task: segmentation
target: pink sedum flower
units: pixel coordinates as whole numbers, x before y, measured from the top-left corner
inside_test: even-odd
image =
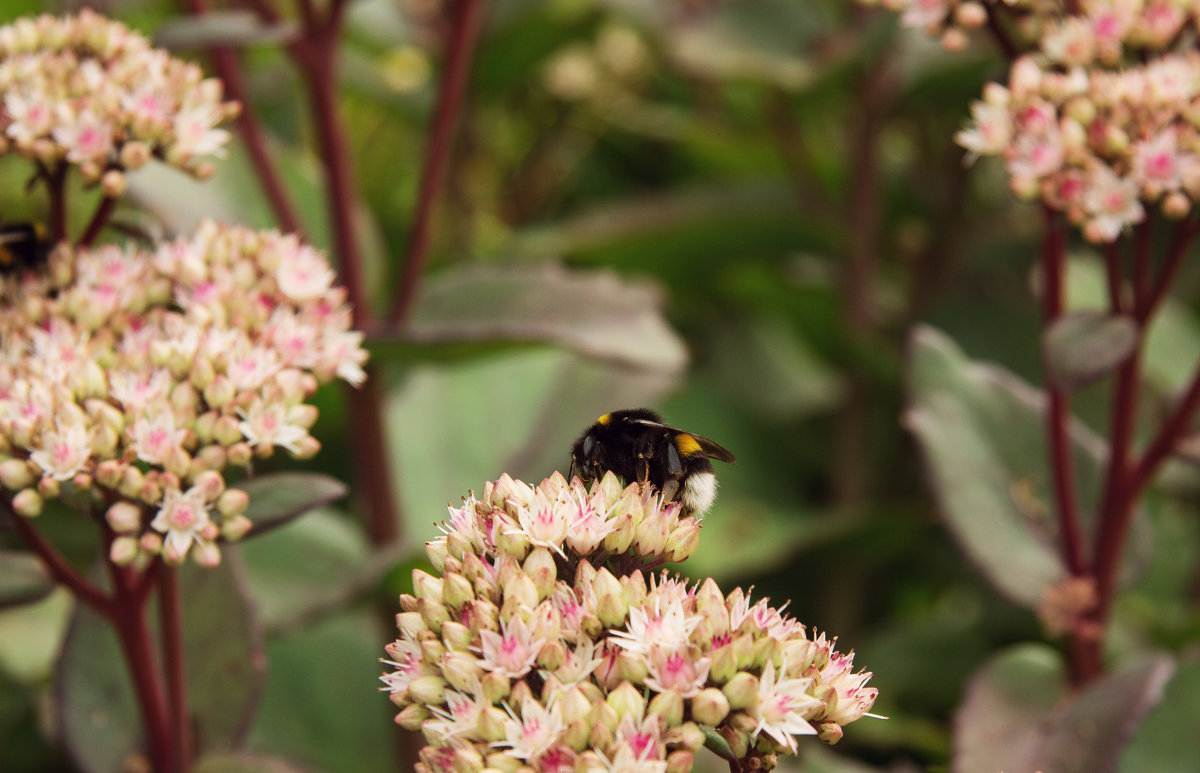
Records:
[[[174,490],[168,490],[165,495],[160,510],[150,525],[153,530],[165,535],[166,550],[178,560],[182,560],[193,543],[201,541],[210,524],[207,502],[203,492],[194,487],[185,492]]]

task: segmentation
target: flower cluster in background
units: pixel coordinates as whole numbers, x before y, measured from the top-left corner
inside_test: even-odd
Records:
[[[451,511],[443,535],[426,546],[438,576],[414,571],[414,595],[401,596],[400,637],[387,648],[391,669],[380,677],[399,711],[397,723],[424,732],[421,771],[441,773],[482,770],[587,771],[637,770],[683,773],[692,769],[694,754],[707,743],[728,758],[745,761],[760,770],[773,768],[780,753],[796,753],[796,735],[815,735],[829,744],[841,739],[842,726],[861,717],[873,704],[877,690],[864,686],[871,674],[853,671],[853,654],[841,655],[824,635],[806,637],[805,627],[763,599],[753,603],[740,588],[725,596],[711,579],[697,585],[650,570],[666,560],[683,560],[695,551],[700,524],[649,488],[623,487],[611,473],[588,487],[557,474],[533,487],[505,476]]]
[[[205,79],[200,68],[152,48],[146,38],[122,24],[85,9],[75,16],[24,18],[0,28],[0,148],[48,166],[65,162],[78,166],[86,182],[103,182],[107,195],[116,196],[124,189],[123,171],[136,169],[155,157],[197,176],[208,176],[212,168],[203,158],[221,154],[230,134],[216,126],[237,112],[237,103],[222,101],[223,86],[217,79]]]
[[[28,518],[41,513],[45,500],[62,496],[102,510],[114,535],[109,556],[122,565],[161,553],[170,562],[179,562],[190,552],[204,565],[219,562],[218,538],[237,539],[248,529],[245,493],[227,488],[221,471],[228,465],[242,466],[281,447],[298,458],[315,455],[320,445],[308,432],[318,412],[305,401],[320,383],[339,377],[355,385],[364,380],[362,334],[350,331],[350,311],[322,254],[292,236],[204,222],[193,236],[164,244],[154,252],[111,246],[75,251],[62,244],[52,254],[47,271],[0,276],[0,482],[13,493],[13,509]]]
[[[1030,56],[1019,59],[1011,67],[1008,87],[990,84],[982,101],[972,105],[972,124],[957,135],[958,142],[974,154],[1003,156],[1014,192],[1023,198],[1038,199],[1066,214],[1091,242],[1112,242],[1126,227],[1141,222],[1146,216],[1144,203],[1158,203],[1169,218],[1185,216],[1200,193],[1200,132],[1200,53],[1185,54],[1170,54],[1121,71],[1077,67],[1065,70]]]

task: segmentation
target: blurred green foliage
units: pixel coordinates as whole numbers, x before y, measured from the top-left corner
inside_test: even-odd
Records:
[[[673,424],[711,437],[738,454],[738,464],[718,469],[722,492],[706,523],[699,553],[681,571],[757,588],[815,629],[836,633],[881,690],[875,711],[891,718],[852,724],[835,752],[807,758],[806,771],[949,769],[952,717],[972,674],[1006,645],[1044,638],[1032,613],[1006,601],[978,575],[938,518],[914,441],[901,425],[910,329],[919,321],[950,332],[967,358],[992,361],[1038,384],[1039,331],[1030,275],[1038,251],[1039,212],[1011,202],[996,165],[968,168],[951,138],[984,80],[1003,66],[985,47],[955,57],[896,27],[894,18],[839,0],[660,2],[656,0],[499,0],[490,5],[425,287],[456,286],[444,305],[418,306],[414,325],[435,331],[425,337],[370,342],[387,389],[386,420],[395,486],[403,506],[405,550],[376,559],[356,518],[356,496],[298,520],[244,546],[245,581],[265,632],[266,682],[247,747],[311,770],[356,771],[398,769],[389,702],[373,690],[390,621],[380,610],[394,605],[446,505],[504,472],[533,481],[566,467],[571,439],[605,410],[650,403]],[[439,30],[419,13],[438,3],[355,0],[345,35],[343,112],[354,155],[375,302],[391,298],[411,220],[439,63]],[[0,771],[38,771],[62,765],[46,702],[53,701],[51,661],[29,668],[27,648],[46,654],[46,619],[64,621],[57,594],[37,604],[60,612],[17,624],[33,607],[0,611]],[[311,240],[328,247],[319,166],[310,154],[311,129],[294,70],[270,45],[244,51],[251,94]],[[1131,636],[1179,650],[1200,631],[1194,598],[1197,527],[1175,504],[1155,504],[1177,573],[1149,572],[1130,599]],[[208,184],[148,172],[133,188],[170,232],[210,215],[272,225],[244,153],[236,149]],[[586,282],[566,307],[539,309],[531,297],[565,291],[552,283],[527,295],[489,283],[460,282],[483,265],[524,272],[551,261]],[[1182,360],[1200,351],[1200,329],[1191,308],[1197,275],[1190,268],[1151,367],[1168,390]],[[319,397],[323,453],[304,467],[353,481],[342,393],[330,389]],[[177,4],[152,0],[109,0],[108,13],[150,33],[176,18]],[[19,169],[0,165],[0,211],[6,221],[37,216]],[[1184,770],[1144,763],[1181,734],[1160,729],[1131,748],[1125,770]],[[630,296],[667,325],[651,337],[615,310]],[[1102,428],[1102,384],[1080,394],[1081,418]],[[488,309],[480,333],[435,333],[481,307]],[[1170,716],[1195,715],[1193,690],[1170,688]],[[31,1],[5,5],[0,22],[41,6]]]

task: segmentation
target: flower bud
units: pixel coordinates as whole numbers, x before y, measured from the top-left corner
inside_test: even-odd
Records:
[[[538,547],[530,552],[523,565],[524,572],[532,581],[540,600],[548,598],[553,591],[557,577],[557,568],[553,557],[548,549],[544,547]]]
[[[396,614],[396,620],[397,628],[409,638],[415,638],[418,632],[425,629],[425,625],[420,613],[417,611],[407,611]]]
[[[737,710],[744,709],[754,705],[758,698],[759,681],[757,677],[747,672],[743,671],[738,673],[724,685],[721,689],[728,700],[731,710]]]
[[[461,574],[449,572],[442,577],[442,599],[448,608],[456,611],[462,608],[465,603],[474,600],[474,594],[471,582]]]
[[[818,725],[817,735],[818,739],[824,743],[831,745],[836,744],[843,736],[843,728],[835,722],[825,722]]]
[[[538,592],[531,579],[526,574],[519,574],[504,588],[505,598],[500,613],[501,620],[510,620],[518,609],[524,608],[531,609],[538,604]]]
[[[0,482],[11,492],[30,487],[36,479],[35,471],[26,460],[11,458],[0,463]]]
[[[521,768],[521,761],[517,758],[501,752],[497,752],[487,755],[485,760],[488,768],[493,769],[499,773],[517,773]]]
[[[693,752],[686,750],[677,750],[670,753],[667,758],[666,773],[688,773],[692,770],[694,762],[694,757]]]
[[[681,521],[679,525],[672,531],[666,542],[666,559],[671,562],[681,562],[691,557],[699,546],[699,535],[700,525],[693,517]]]
[[[617,660],[618,673],[621,679],[637,684],[644,684],[648,674],[648,665],[647,658],[639,654],[623,651],[618,655]]]
[[[651,699],[648,710],[650,714],[662,717],[666,726],[670,727],[678,725],[682,722],[684,711],[684,699],[676,690],[667,690],[656,695]]]
[[[143,552],[152,555],[156,555],[161,552],[163,540],[161,535],[152,531],[147,531],[140,536],[139,540],[139,544]]]
[[[755,649],[754,648],[755,643],[754,636],[750,633],[745,633],[735,638],[732,645],[736,660],[739,669],[744,669],[748,668],[754,664]],[[742,629],[746,630],[746,625],[744,622]]]
[[[555,671],[562,666],[566,658],[566,654],[562,644],[558,641],[550,641],[542,647],[537,656],[536,663],[539,668],[551,671]]]
[[[416,731],[420,729],[422,722],[431,716],[429,710],[423,705],[418,703],[414,703],[404,707],[396,716],[395,719],[396,724],[407,730]]]
[[[292,458],[299,460],[306,460],[315,457],[319,452],[321,448],[320,442],[315,438],[310,435],[306,435],[294,443],[293,447],[289,452]]]
[[[480,712],[476,722],[476,730],[485,742],[496,742],[506,738],[506,729],[508,718],[502,709],[494,705],[490,705],[483,708]]]
[[[436,663],[440,662],[446,652],[445,648],[442,644],[440,638],[425,636],[420,639],[419,644],[422,655],[422,661],[428,663]]]
[[[221,554],[219,549],[215,543],[206,541],[198,543],[192,550],[193,560],[200,566],[206,568],[214,568],[220,564],[221,560]]]
[[[512,687],[510,680],[506,677],[494,671],[489,671],[481,681],[481,691],[484,696],[490,703],[495,704],[507,698],[510,694]]]
[[[558,703],[563,721],[569,723],[579,720],[586,720],[592,708],[592,702],[580,687],[572,687],[560,693],[560,698]]]
[[[208,384],[203,387],[203,397],[208,406],[215,408],[221,408],[234,399],[237,393],[236,388],[226,376],[218,373]]]
[[[455,652],[467,652],[472,644],[473,634],[467,626],[455,620],[450,620],[443,623],[441,629],[442,642],[448,650]]]
[[[583,719],[578,719],[567,723],[566,729],[560,737],[560,742],[577,752],[581,752],[588,748],[589,741],[592,731],[592,727]]]
[[[730,712],[730,705],[728,700],[720,689],[710,687],[702,690],[691,700],[691,715],[699,723],[715,727],[721,723]]]
[[[627,681],[623,681],[616,689],[609,693],[606,702],[615,712],[618,720],[623,717],[630,716],[636,724],[640,724],[645,714],[646,705],[639,690]]]
[[[61,483],[53,478],[43,477],[38,481],[36,488],[37,494],[44,499],[51,499],[58,498],[61,493]]]
[[[19,515],[23,517],[30,518],[35,517],[41,514],[44,504],[43,498],[33,488],[26,488],[17,493],[12,500],[12,509]]]
[[[234,542],[241,540],[253,527],[253,522],[248,518],[242,515],[236,515],[225,519],[220,528],[222,538],[227,541]]]
[[[739,731],[728,725],[722,725],[716,729],[729,746],[733,753],[734,758],[741,759],[747,755],[749,749],[750,733],[743,731]]]
[[[412,574],[414,594],[418,599],[441,601],[443,594],[443,581],[419,569],[413,569]]]
[[[232,445],[228,446],[227,451],[229,464],[236,467],[244,467],[248,466],[253,457],[253,449],[248,443],[240,442]]]
[[[118,566],[126,566],[132,563],[138,557],[140,550],[138,538],[130,536],[118,537],[111,542],[109,553],[109,560],[114,564]]]
[[[413,680],[409,686],[409,694],[414,702],[430,707],[442,705],[445,700],[444,696],[446,681],[440,676],[428,675]]]
[[[421,617],[427,627],[436,633],[440,632],[440,625],[449,619],[449,613],[443,604],[439,600],[419,599],[419,608]]]
[[[462,652],[452,652],[445,653],[441,660],[442,673],[447,682],[452,686],[465,693],[472,692],[482,675],[482,670],[479,659],[473,655]]]
[[[597,615],[604,626],[611,628],[623,625],[628,614],[628,607],[622,599],[620,582],[605,568],[601,568],[597,573],[593,586],[597,601]]]
[[[127,534],[140,530],[141,524],[142,509],[130,502],[122,500],[114,503],[106,513],[106,520],[111,529],[119,534]]]

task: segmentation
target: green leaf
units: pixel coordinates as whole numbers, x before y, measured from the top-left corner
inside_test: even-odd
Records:
[[[353,611],[323,620],[318,625],[271,640],[267,650],[271,667],[259,714],[247,747],[255,753],[286,757],[305,769],[333,771],[372,771],[397,770],[395,726],[391,720],[396,708],[378,691],[384,642],[394,639],[395,631],[382,632],[377,614],[367,611]]]
[[[663,299],[656,288],[646,283],[625,279],[606,271],[570,270],[552,263],[536,265],[499,265],[471,263],[432,276],[423,283],[411,320],[404,329],[404,340],[439,344],[472,341],[534,341],[559,345],[590,358],[626,367],[675,375],[681,372],[687,361],[686,348],[662,316]]]
[[[948,527],[983,573],[1005,596],[1029,606],[1036,606],[1046,588],[1067,576],[1055,542],[1041,415],[1043,410],[1039,393],[1004,370],[970,362],[948,337],[928,327],[916,329],[911,340],[909,405],[904,418],[924,452],[929,481]],[[1078,425],[1072,429],[1079,457],[1086,461],[1092,474],[1081,485],[1096,481],[1100,442]]]
[[[266,23],[256,14],[249,11],[211,11],[202,15],[177,17],[162,24],[155,32],[154,41],[156,46],[172,49],[201,49],[213,46],[244,46],[285,43],[295,37],[299,29],[298,24],[293,22]]]
[[[705,747],[724,759],[733,759],[734,755],[733,751],[726,740],[712,727],[705,725],[701,725],[700,728],[704,735],[705,741],[704,743]]]
[[[24,605],[41,599],[53,590],[55,585],[40,560],[31,554],[24,552],[0,550],[0,610],[6,607]]]
[[[956,747],[951,770],[967,773],[983,770],[1044,770],[1059,773],[1106,773],[1117,770],[1118,760],[1131,734],[1158,699],[1175,665],[1169,657],[1149,657],[1097,680],[1076,694],[1068,693],[1061,656],[1043,645],[1023,645],[1005,651],[988,662],[968,684],[966,696],[956,716]]]
[[[195,773],[300,773],[300,769],[289,762],[279,758],[245,753],[231,754],[209,755],[198,760],[190,769]]]
[[[237,748],[247,731],[261,690],[265,665],[252,607],[244,591],[236,548],[226,546],[221,566],[208,570],[186,563],[179,571],[188,692],[197,752],[224,751]],[[134,754],[142,755],[144,733],[133,695],[129,673],[111,625],[88,608],[79,604],[65,640],[57,677],[59,721],[64,743],[81,770],[108,773],[122,770]],[[160,652],[155,636],[154,653]]]
[[[1057,320],[1046,330],[1043,340],[1043,355],[1048,377],[1056,385],[1068,391],[1076,390],[1103,377],[1126,361],[1136,346],[1139,333],[1137,324],[1128,317],[1092,311],[1071,312]]]
[[[270,539],[244,543],[241,547],[246,565],[250,588],[263,626],[268,632],[293,627],[340,603],[344,606],[352,601],[353,593],[361,587],[364,575],[375,563],[361,530],[352,520],[329,509],[320,509],[273,533]],[[376,583],[385,569],[379,567],[375,577]]]
[[[1193,660],[1181,665],[1167,684],[1162,698],[1149,714],[1121,756],[1119,770],[1123,773],[1140,773],[1144,771],[1180,771],[1192,769],[1200,758],[1200,662]]]
[[[311,510],[338,500],[345,496],[348,490],[345,484],[331,476],[314,473],[279,473],[259,476],[241,482],[235,486],[249,495],[249,504],[244,514],[255,524],[246,537],[258,536],[294,519]]]
[[[58,589],[37,602],[0,610],[0,668],[27,683],[42,682],[48,679],[54,670],[56,660],[71,614],[74,602],[70,592],[65,589]]]

